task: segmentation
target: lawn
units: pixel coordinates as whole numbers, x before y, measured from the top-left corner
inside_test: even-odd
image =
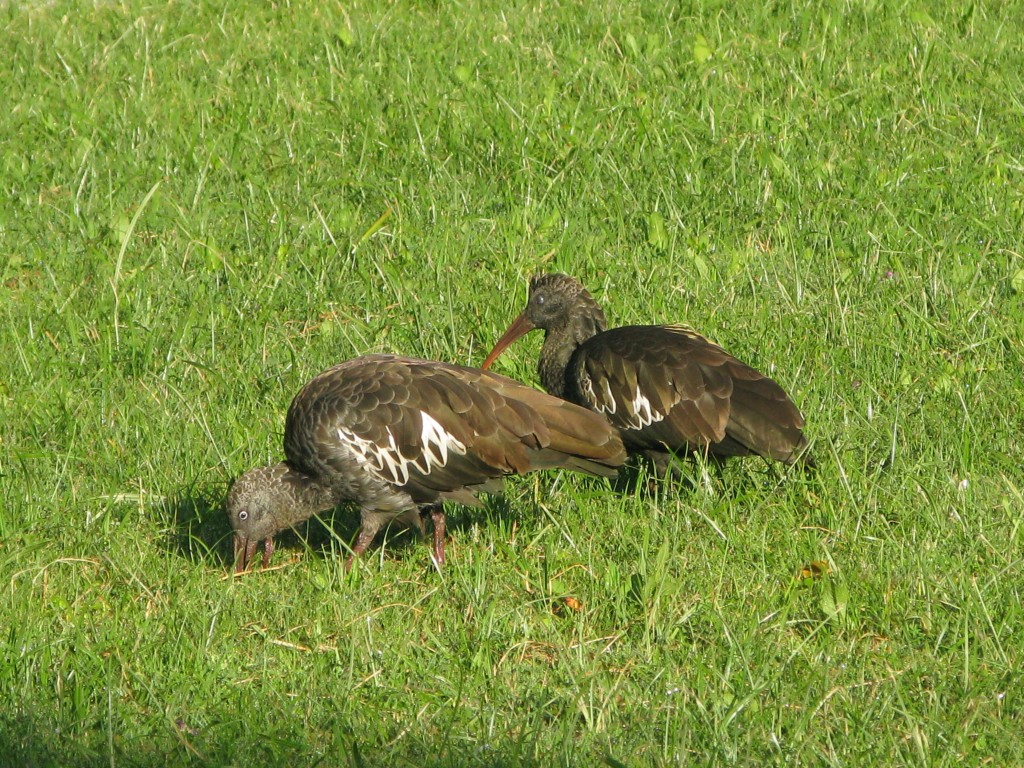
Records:
[[[1024,751],[1024,416],[1024,6],[1020,3],[523,3],[90,3],[0,2],[0,182],[0,588],[0,764],[16,766],[311,765],[1020,765]],[[358,515],[346,509],[282,538],[271,570],[230,578],[230,531],[221,505],[233,476],[280,458],[284,413],[298,387],[328,364],[374,351],[477,364],[524,303],[527,276],[542,269],[572,272],[587,284],[613,323],[685,322],[786,386],[805,414],[820,468],[811,476],[748,458],[718,470],[688,464],[683,482],[648,493],[558,471],[513,479],[479,511],[452,506],[448,566],[437,573],[423,543],[399,533],[347,575],[342,568]],[[536,386],[537,333],[506,352],[496,370]]]

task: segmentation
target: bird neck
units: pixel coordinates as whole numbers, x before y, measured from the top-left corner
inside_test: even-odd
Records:
[[[315,515],[333,508],[342,501],[334,490],[318,483],[307,474],[289,465],[289,470],[283,480],[289,503],[281,508],[287,520],[278,520],[282,528],[292,526]]]
[[[557,397],[566,398],[569,388],[567,380],[567,370],[572,356],[581,345],[594,336],[606,330],[606,321],[602,310],[588,293],[582,292],[577,298],[572,310],[565,318],[565,322],[545,329],[545,336],[538,363],[538,371],[542,385],[547,392]]]

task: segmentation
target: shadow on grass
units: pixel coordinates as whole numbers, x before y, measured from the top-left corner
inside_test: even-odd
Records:
[[[218,734],[214,728],[208,736],[199,733],[180,721],[176,725],[179,731],[177,738],[172,738],[163,723],[144,722],[142,731],[129,734],[120,729],[111,736],[103,722],[96,722],[92,729],[83,730],[80,724],[59,723],[44,713],[39,716],[23,710],[17,713],[0,715],[0,765],[22,768],[87,768],[116,765],[137,768],[162,768],[169,765],[235,765],[237,756],[256,738],[234,728]],[[268,735],[259,756],[246,760],[247,764],[263,766],[323,765],[311,760],[310,747],[296,724],[285,723],[279,733]],[[340,760],[331,764],[361,766],[370,765],[363,758],[355,736],[347,736],[331,747]]]
[[[157,509],[157,514],[169,522],[167,533],[163,542],[165,549],[174,555],[198,563],[219,567],[227,567],[231,559],[231,530],[223,510],[223,495],[214,491],[197,492],[190,489],[179,494],[169,495]]]
[[[474,527],[481,524],[504,524],[519,518],[518,513],[505,496],[485,493],[480,496],[481,506],[473,507],[447,501],[444,506],[446,517],[446,547],[449,553],[453,545],[468,539]],[[384,558],[388,560],[423,556],[425,562],[430,563],[428,554],[432,548],[433,530],[429,518],[424,523],[424,536],[414,528],[395,525],[383,528],[363,557],[370,558],[380,555],[380,549],[384,549]],[[310,525],[306,543],[323,557],[338,556],[339,538],[345,545],[344,557],[349,555],[348,547],[354,542],[359,523],[357,507],[353,506],[335,509],[332,528],[326,528],[332,521],[328,512],[320,526]]]
[[[700,483],[701,459],[683,456],[673,458],[668,464],[668,472],[659,477],[653,465],[645,459],[634,454],[611,481],[612,490],[619,494],[628,496],[633,495],[643,498],[656,498],[661,495],[691,493],[699,489]],[[716,465],[715,469],[720,477],[721,465],[716,462],[706,462],[707,466]]]
[[[45,766],[69,765],[85,765],[98,761],[98,755],[91,755],[87,757],[78,750],[66,750],[61,748],[59,732],[54,728],[42,727],[27,715],[18,713],[0,715],[0,752],[3,756],[4,764],[23,766],[27,768],[41,768]]]
[[[85,768],[118,764],[149,768],[179,763],[182,750],[171,744],[166,745],[167,753],[163,754],[152,744],[142,749],[126,748],[119,735],[115,735],[113,745],[113,759],[110,753],[111,745],[104,734],[97,731],[86,734],[78,733],[74,734],[45,717],[36,717],[26,712],[0,714],[0,765],[24,768]]]
[[[93,731],[66,730],[45,716],[39,718],[23,711],[0,715],[0,765],[22,768],[86,768],[115,765],[150,768],[172,765],[239,765],[239,755],[253,750],[256,736],[236,727],[214,728],[204,735],[179,722],[180,734],[175,740],[162,728],[130,735],[118,732],[111,739],[100,722]],[[380,743],[375,735],[350,724],[333,723],[326,741],[314,747],[298,723],[284,720],[275,733],[262,734],[258,753],[248,754],[243,763],[258,766],[330,765],[363,768],[379,765],[416,765],[432,768],[474,765],[489,768],[510,768],[514,766],[563,764],[559,755],[539,753],[535,738],[511,739],[492,744],[468,744],[409,736],[397,745]],[[624,764],[606,758],[606,765],[616,766]]]
[[[171,555],[210,567],[227,570],[233,565],[232,531],[224,510],[226,488],[219,485],[201,489],[189,488],[166,498],[156,511],[168,524],[163,546]],[[612,491],[619,494],[653,498],[688,494],[698,489],[702,482],[711,482],[723,489],[736,493],[736,478],[723,478],[724,466],[719,462],[690,459],[674,461],[668,478],[654,478],[646,462],[633,460],[610,482]],[[283,531],[275,537],[275,562],[283,562],[291,549],[306,549],[321,558],[347,558],[360,526],[358,505],[344,503],[334,510],[315,517],[295,529]],[[522,505],[501,494],[480,494],[481,506],[474,508],[450,502],[446,504],[448,542],[467,538],[476,525],[494,525],[511,530],[524,512]],[[381,531],[366,556],[371,557],[384,546],[386,559],[415,556],[414,547],[429,547],[432,526],[426,521],[426,538],[421,538],[416,530],[394,526]],[[746,471],[741,486],[757,481]],[[603,485],[605,481],[593,478],[594,485]]]
[[[744,493],[751,488],[776,486],[789,474],[813,476],[813,468],[794,468],[755,456],[739,457],[704,456],[698,453],[673,456],[667,466],[667,472],[660,476],[649,461],[634,455],[611,481],[612,490],[622,495],[651,499],[682,497],[712,486],[718,495],[729,496]]]
[[[164,545],[168,552],[175,556],[214,567],[227,569],[233,565],[232,530],[224,510],[226,491],[219,488],[206,491],[187,490],[167,498],[156,512],[170,523]],[[339,542],[352,543],[359,526],[359,519],[354,507],[343,505],[335,510],[314,518],[295,529],[283,531],[274,537],[277,550],[306,547],[324,557],[337,551]]]
[[[169,522],[164,548],[174,556],[216,568],[229,569],[233,564],[232,530],[224,511],[225,493],[219,489],[189,490],[167,497],[156,512]],[[360,526],[358,506],[354,504],[343,504],[333,510],[313,518],[294,529],[283,531],[275,537],[275,561],[292,549],[307,549],[322,558],[348,557]],[[446,503],[448,541],[459,538],[475,525],[487,519],[512,520],[517,516],[512,506],[504,496],[482,494],[483,507],[470,508],[454,503]],[[395,526],[384,529],[378,535],[367,556],[385,546],[388,557],[407,556],[411,548],[428,546],[432,528],[427,520],[425,539],[412,529]]]

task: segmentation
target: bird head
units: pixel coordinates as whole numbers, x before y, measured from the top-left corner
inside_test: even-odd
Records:
[[[606,328],[603,312],[581,283],[569,275],[555,273],[535,275],[531,280],[527,306],[501,337],[483,363],[482,368],[486,370],[510,345],[530,331],[539,328],[548,333],[564,333],[570,335],[572,343],[580,343]]]
[[[273,538],[276,533],[299,523],[330,505],[322,500],[323,493],[307,476],[284,463],[251,469],[237,479],[228,494],[225,505],[227,515],[234,532],[234,555],[236,572],[244,571],[250,563],[260,542],[264,542],[263,566],[267,565],[273,549]]]

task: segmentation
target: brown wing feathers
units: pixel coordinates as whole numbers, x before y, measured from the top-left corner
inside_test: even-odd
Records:
[[[759,451],[779,461],[790,462],[808,443],[802,432],[804,420],[799,411],[775,381],[741,365],[735,366],[733,375],[736,382],[731,400],[731,416],[728,435],[747,449],[747,453],[755,452],[749,447],[759,445]],[[742,373],[735,371],[736,367],[745,369]]]
[[[807,443],[801,432],[804,419],[779,384],[736,359],[718,346],[691,331],[671,326],[629,326],[606,331],[584,343],[574,357],[576,376],[588,379],[577,396],[610,419],[612,424],[622,430],[625,442],[636,449],[674,447],[687,444],[697,449],[708,442],[716,444],[716,452],[734,455],[764,453],[777,460],[788,461]]]
[[[527,465],[514,471],[520,472],[564,465],[599,474],[611,474],[625,461],[625,454],[620,441],[604,419],[598,415],[564,401],[495,374],[472,371],[478,377],[481,390],[494,393],[502,404],[494,410],[493,416],[507,442],[519,445]]]
[[[532,405],[541,420],[547,425],[548,440],[539,443],[530,456],[533,469],[551,468],[557,466],[564,466],[606,476],[613,475],[626,458],[621,442],[609,428],[606,420],[597,414],[574,407],[568,403],[534,391],[540,398]]]
[[[380,371],[349,396],[359,400],[358,412],[376,414],[354,428],[362,436],[384,444],[388,427],[410,471],[403,487],[419,501],[428,501],[444,495],[465,502],[473,490],[494,488],[493,480],[504,475],[562,466],[597,474],[612,474],[627,458],[619,438],[600,416],[498,375],[458,366],[382,356]],[[457,440],[465,450],[449,451],[445,461],[433,461],[428,468],[420,458],[425,450],[438,459],[439,447],[425,444],[425,413],[447,435],[434,441]],[[376,406],[367,411],[368,400]]]

